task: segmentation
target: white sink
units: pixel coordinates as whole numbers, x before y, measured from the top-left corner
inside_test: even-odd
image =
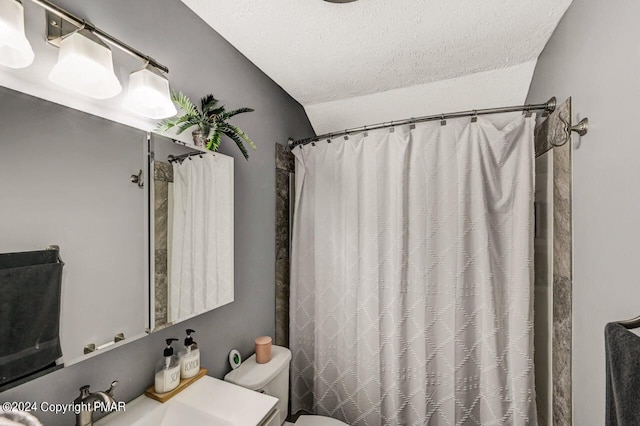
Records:
[[[196,426],[200,425],[215,426],[259,426],[274,410],[279,399],[270,396],[249,390],[209,376],[205,376],[165,403],[158,402],[143,395],[126,404],[126,410],[110,414],[94,424],[98,426],[180,426],[187,425]]]
[[[159,407],[155,407],[145,416],[141,419],[130,424],[133,426],[160,426],[185,425],[201,425],[224,426],[232,426],[232,423],[216,416],[185,404],[175,400],[173,403],[166,403]]]

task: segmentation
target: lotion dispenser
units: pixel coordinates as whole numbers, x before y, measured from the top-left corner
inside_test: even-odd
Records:
[[[196,331],[192,329],[186,329],[187,336],[184,341],[185,351],[181,354],[180,361],[180,375],[181,379],[187,379],[196,375],[200,370],[200,355],[198,347],[197,349],[197,344],[190,335]]]
[[[163,357],[157,365],[155,377],[155,391],[158,393],[166,393],[176,388],[180,382],[180,364],[178,358],[174,353],[174,349],[171,345],[173,341],[179,340],[175,338],[170,338],[165,340],[167,345],[163,353]]]

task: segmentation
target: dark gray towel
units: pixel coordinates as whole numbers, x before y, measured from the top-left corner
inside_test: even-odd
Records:
[[[640,337],[619,324],[615,323],[608,323],[605,327],[606,377],[606,426],[640,426]]]
[[[59,261],[57,249],[31,252],[0,254],[0,385],[16,380],[49,366],[62,356],[59,338],[59,328],[61,283],[63,263]]]

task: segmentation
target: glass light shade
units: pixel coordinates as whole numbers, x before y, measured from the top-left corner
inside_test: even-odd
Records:
[[[12,68],[22,68],[26,67],[32,63],[34,59],[34,53],[30,44],[25,35],[24,26],[24,9],[21,3],[15,0],[0,0],[0,64]]]
[[[123,107],[130,111],[140,115],[154,119],[168,118],[177,114],[176,108],[171,100],[169,86],[169,82],[166,77],[153,67],[148,64],[144,69],[134,72],[130,76],[127,94],[123,102]]]
[[[112,52],[108,46],[88,30],[80,30],[61,40],[58,61],[49,74],[49,79],[53,82],[72,91],[97,99],[105,99],[113,97],[120,93],[122,88],[113,70]]]

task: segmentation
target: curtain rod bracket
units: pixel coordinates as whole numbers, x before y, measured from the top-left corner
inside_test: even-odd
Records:
[[[555,96],[553,97],[552,97],[547,101],[545,110],[543,111],[548,114],[549,114],[555,111],[555,110],[557,106],[557,101]]]
[[[574,125],[569,128],[570,131],[578,133],[578,135],[583,136],[587,134],[588,133],[589,123],[588,118],[583,118],[580,122]]]

